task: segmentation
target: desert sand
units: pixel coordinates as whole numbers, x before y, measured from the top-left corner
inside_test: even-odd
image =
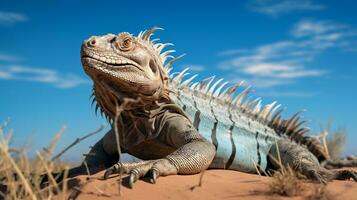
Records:
[[[208,199],[252,199],[256,200],[263,199],[308,199],[311,194],[317,191],[313,190],[320,185],[304,181],[304,188],[299,196],[289,197],[285,197],[269,194],[269,184],[272,178],[252,174],[248,174],[235,171],[225,170],[206,170],[202,177],[202,185],[198,186],[201,175],[178,175],[166,177],[160,177],[155,185],[146,180],[140,180],[136,182],[133,189],[128,188],[127,184],[128,178],[123,175],[123,183],[120,188],[121,194],[119,197],[119,187],[118,183],[119,179],[119,175],[113,176],[107,180],[102,180],[103,173],[99,173],[90,177],[82,176],[71,181],[70,185],[71,189],[71,196],[75,199],[81,200],[96,199],[100,200],[117,199],[133,200],[142,199],[154,199],[158,200],[163,199]],[[334,181],[328,184],[326,188],[328,195],[331,199],[340,199],[349,200],[357,199],[357,183],[351,180],[349,181]]]

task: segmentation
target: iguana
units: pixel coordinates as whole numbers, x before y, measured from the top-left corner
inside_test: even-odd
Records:
[[[104,179],[115,173],[128,173],[130,186],[143,176],[149,176],[154,183],[159,176],[182,174],[197,174],[208,168],[228,169],[252,173],[289,166],[308,178],[323,183],[336,179],[353,179],[357,182],[357,173],[351,170],[331,171],[320,166],[319,162],[326,160],[328,156],[318,139],[304,135],[310,129],[303,127],[304,121],[300,120],[299,112],[288,119],[283,119],[281,114],[282,110],[276,102],[263,106],[259,99],[251,101],[246,97],[251,89],[247,88],[235,96],[237,88],[244,88],[241,83],[230,87],[220,79],[214,82],[212,77],[199,82],[191,83],[195,76],[185,79],[188,70],[170,74],[172,64],[178,59],[170,55],[174,50],[163,51],[165,47],[173,45],[169,43],[159,43],[157,39],[150,39],[154,32],[160,29],[155,27],[134,36],[126,31],[117,35],[92,36],[81,45],[81,60],[84,70],[93,81],[93,96],[98,108],[110,121],[112,128],[103,138],[94,145],[85,160],[90,172],[95,173],[105,169]],[[118,150],[128,153],[143,160],[133,163],[119,163]],[[84,164],[69,171],[72,176],[85,172]],[[120,141],[118,146],[116,141]]]

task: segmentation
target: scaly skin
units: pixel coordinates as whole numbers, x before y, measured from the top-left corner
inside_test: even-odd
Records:
[[[169,86],[168,73],[170,66],[174,60],[163,66],[171,51],[161,53],[162,49],[169,44],[155,43],[149,38],[157,28],[153,28],[135,37],[128,33],[121,33],[117,35],[110,34],[103,36],[94,36],[83,43],[81,50],[81,57],[83,68],[93,81],[94,85],[93,93],[100,109],[112,123],[113,129],[106,134],[91,150],[85,160],[92,174],[107,168],[104,177],[108,178],[111,174],[120,172],[129,173],[131,186],[139,179],[148,174],[154,183],[159,176],[179,174],[193,174],[201,172],[209,167],[216,153],[215,146],[198,132],[181,107],[175,104],[169,94]],[[300,138],[305,130],[295,132],[289,129],[299,121],[281,121],[279,116],[272,126],[277,127],[276,131],[268,127],[270,132],[274,132],[275,136],[269,136],[269,138],[277,138],[276,145],[273,145],[267,154],[267,160],[276,168],[281,166],[275,162],[279,151],[282,159],[281,163],[284,167],[289,166],[311,179],[324,183],[333,179],[347,179],[352,178],[357,181],[357,175],[352,171],[333,172],[320,167],[317,159],[305,146],[297,144],[287,137],[281,135],[277,131],[290,131],[294,137]],[[117,163],[118,155],[115,132],[116,127],[119,135],[121,151],[135,156],[144,160],[136,163]],[[70,170],[70,176],[86,173],[83,165]],[[302,139],[312,147],[316,146],[313,141],[304,136]],[[324,155],[318,148],[308,148],[317,151],[317,155]]]

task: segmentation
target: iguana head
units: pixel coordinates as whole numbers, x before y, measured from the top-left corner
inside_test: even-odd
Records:
[[[155,43],[155,40],[149,40],[153,32],[161,28],[152,28],[152,29],[142,32],[136,37],[127,32],[123,32],[116,35],[110,34],[99,36],[92,36],[82,44],[81,51],[81,59],[84,70],[92,79],[94,83],[94,92],[97,102],[99,97],[101,106],[108,107],[108,105],[101,105],[114,100],[106,96],[114,95],[118,99],[128,97],[134,98],[139,97],[148,101],[153,101],[160,98],[167,93],[167,80],[166,76],[170,63],[164,66],[166,59],[173,56],[168,55],[171,51],[162,52],[164,47],[171,44]]]

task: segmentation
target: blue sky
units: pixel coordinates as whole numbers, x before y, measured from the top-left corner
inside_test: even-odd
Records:
[[[1,96],[0,121],[12,118],[9,125],[14,131],[14,145],[29,143],[35,150],[44,147],[62,127],[67,127],[59,148],[71,143],[75,138],[95,129],[105,122],[100,116],[96,116],[90,104],[91,82],[80,66],[79,51],[82,41],[93,35],[127,31],[136,34],[155,25],[166,29],[156,34],[162,41],[174,43],[177,54],[188,53],[185,57],[173,67],[177,71],[189,67],[202,78],[214,75],[234,82],[244,80],[255,88],[254,96],[261,96],[265,104],[275,100],[287,107],[285,114],[289,115],[304,108],[308,110],[303,113],[314,133],[318,132],[321,125],[333,120],[334,128],[342,127],[347,129],[349,134],[345,154],[357,154],[357,146],[352,142],[357,140],[356,109],[355,105],[357,81],[357,14],[357,2],[342,3],[341,1],[287,0],[264,1],[260,0],[242,1],[210,1],[184,2],[152,1],[148,2],[114,1],[38,1],[34,3],[29,1],[1,0],[0,5],[0,85]],[[68,159],[79,159],[82,152],[86,152],[89,146],[104,134],[104,132],[76,146],[64,156]]]

